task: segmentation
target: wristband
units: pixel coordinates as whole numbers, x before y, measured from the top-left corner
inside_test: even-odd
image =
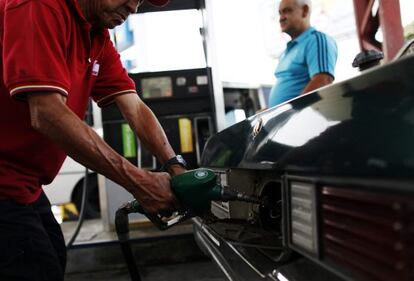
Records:
[[[183,168],[187,168],[187,164],[183,157],[180,155],[176,155],[168,160],[161,166],[160,170],[163,171],[168,171],[169,167],[173,165],[179,165],[183,167]]]

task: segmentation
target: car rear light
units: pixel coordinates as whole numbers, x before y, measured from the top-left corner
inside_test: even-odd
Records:
[[[316,201],[315,186],[309,183],[291,182],[289,191],[290,195],[290,204],[289,217],[290,235],[289,240],[292,247],[311,254],[314,255],[318,255],[318,231],[316,213]]]
[[[321,252],[324,261],[332,265],[346,275],[350,273],[357,280],[374,280],[378,281],[397,280],[414,280],[413,266],[414,262],[414,196],[395,196],[373,191],[356,191],[356,190],[325,186],[321,190],[321,226],[323,246]]]

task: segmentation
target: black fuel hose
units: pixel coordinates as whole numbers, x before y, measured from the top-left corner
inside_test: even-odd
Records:
[[[81,203],[80,212],[78,219],[78,222],[74,232],[69,240],[66,245],[66,248],[69,249],[72,247],[74,242],[77,237],[80,230],[83,224],[85,215],[86,203],[88,196],[88,179],[89,169],[85,167],[85,176],[83,182],[82,189],[82,199]]]
[[[69,240],[66,245],[66,248],[69,249],[73,246],[73,244],[76,239],[83,224],[85,216],[85,211],[88,198],[88,181],[89,169],[85,167],[85,174],[82,186],[82,197],[80,211],[78,219],[78,222],[74,232]],[[85,121],[88,125],[92,124],[92,113],[91,115],[92,109],[92,105],[90,100],[89,99],[88,110],[87,108],[88,113],[85,117]]]
[[[139,271],[135,261],[135,258],[133,254],[129,240],[129,221],[128,216],[132,211],[128,202],[126,205],[120,208],[116,211],[115,218],[115,227],[123,255],[128,268],[129,273],[132,281],[141,281]]]

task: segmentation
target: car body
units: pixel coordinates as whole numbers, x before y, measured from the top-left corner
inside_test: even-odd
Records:
[[[414,280],[414,56],[407,56],[391,63],[368,70],[357,77],[322,88],[255,115],[220,132],[209,139],[202,156],[201,166],[213,169],[218,176],[218,181],[225,187],[267,198],[268,206],[261,206],[238,202],[212,203],[211,216],[195,219],[195,237],[202,249],[212,256],[229,280],[278,280],[282,281],[367,280]]]

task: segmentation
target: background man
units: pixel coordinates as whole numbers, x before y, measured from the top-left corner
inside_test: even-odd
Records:
[[[334,81],[334,70],[337,59],[337,47],[334,39],[316,30],[310,26],[311,0],[281,0],[279,7],[280,22],[281,30],[291,36],[292,40],[287,45],[286,49],[280,58],[275,74],[277,81],[271,91],[269,98],[269,107],[277,105],[295,97],[331,83]]]
[[[172,175],[183,172],[184,168],[174,161],[175,154],[170,145],[162,128],[152,112],[138,97],[133,81],[129,78],[110,39],[107,28],[112,28],[123,23],[130,14],[136,12],[141,0],[0,0],[0,51],[1,55],[0,107],[0,280],[63,280],[66,258],[65,246],[60,228],[53,217],[49,203],[42,190],[42,185],[50,183],[58,172],[67,154],[82,164],[121,185],[137,199],[148,213],[177,209],[177,203],[170,189],[170,175],[166,173],[154,173],[137,168],[113,150],[89,127],[82,121],[90,96],[102,107],[115,102],[140,139],[163,164],[168,163],[167,170]],[[169,0],[147,0],[154,5],[161,6],[166,4]]]

